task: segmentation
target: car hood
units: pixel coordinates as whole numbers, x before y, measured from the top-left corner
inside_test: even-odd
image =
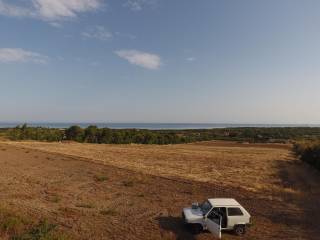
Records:
[[[191,208],[184,208],[183,211],[185,218],[187,221],[188,222],[198,220],[203,218],[203,214],[200,208],[195,209]]]

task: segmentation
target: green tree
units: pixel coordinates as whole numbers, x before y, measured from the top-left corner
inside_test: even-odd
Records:
[[[98,141],[99,143],[103,143],[108,144],[112,142],[112,132],[111,130],[107,128],[103,128],[100,132]]]
[[[84,135],[84,131],[81,127],[77,126],[72,126],[66,130],[65,133],[67,139],[70,140],[81,142],[83,141]]]
[[[98,143],[99,135],[99,128],[98,130],[97,126],[90,126],[86,128],[84,132],[85,142],[92,143]]]

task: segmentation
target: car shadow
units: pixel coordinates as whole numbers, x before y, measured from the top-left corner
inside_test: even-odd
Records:
[[[192,229],[186,225],[184,223],[181,217],[174,217],[170,216],[168,217],[160,217],[156,218],[156,219],[159,223],[161,229],[165,231],[170,232],[174,234],[176,240],[196,240],[196,238],[197,234],[192,233]],[[236,235],[231,231],[223,231],[222,234],[229,237],[236,237]],[[206,234],[210,236],[210,239],[215,239],[214,236],[208,231],[206,230],[198,234]]]
[[[181,217],[166,216],[162,216],[155,219],[158,221],[158,222],[161,229],[167,231],[172,232],[175,236],[176,238],[174,239],[179,240],[194,240],[196,239],[194,235],[192,234],[190,229],[185,225]]]

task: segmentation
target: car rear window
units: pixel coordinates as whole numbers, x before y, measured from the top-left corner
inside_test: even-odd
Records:
[[[228,208],[228,216],[242,216],[243,214],[240,208]]]

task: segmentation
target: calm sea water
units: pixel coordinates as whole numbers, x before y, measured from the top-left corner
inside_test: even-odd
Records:
[[[194,123],[31,123],[27,126],[37,127],[58,128],[67,128],[73,125],[78,125],[82,127],[86,127],[90,125],[94,125],[100,128],[104,128],[105,127],[115,129],[148,129],[152,130],[169,129],[201,129],[224,128],[249,127],[320,127],[320,124],[260,124],[217,124],[206,124],[200,123],[202,124]],[[0,128],[13,128],[24,123],[0,123]]]

